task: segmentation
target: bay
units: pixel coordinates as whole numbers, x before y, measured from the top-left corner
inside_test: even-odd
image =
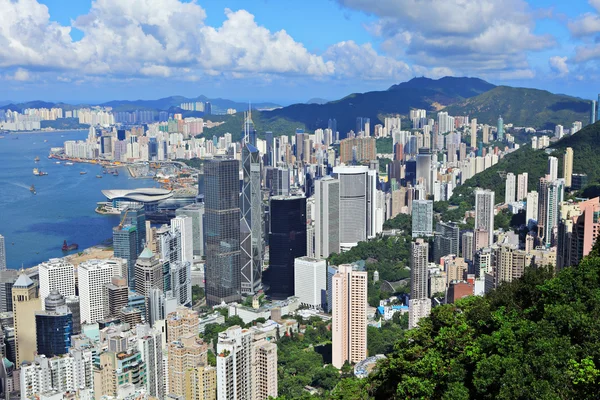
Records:
[[[125,168],[120,168],[118,177],[109,174],[103,175],[101,166],[90,164],[78,163],[68,166],[47,158],[51,147],[62,147],[65,140],[85,140],[88,131],[65,131],[60,132],[26,133],[6,135],[4,139],[0,139],[0,232],[5,238],[8,268],[31,267],[49,259],[66,255],[60,250],[64,240],[79,244],[79,251],[100,243],[112,237],[112,228],[119,224],[119,216],[102,215],[95,213],[96,202],[106,201],[100,190],[109,189],[129,189],[145,187],[156,187],[157,183],[150,179],[132,179]],[[33,176],[33,167],[48,173],[48,176]],[[29,189],[32,184],[36,187],[37,195],[32,194]],[[34,161],[36,156],[40,158],[39,163]],[[100,174],[101,179],[95,177]],[[81,175],[84,170],[87,174]]]

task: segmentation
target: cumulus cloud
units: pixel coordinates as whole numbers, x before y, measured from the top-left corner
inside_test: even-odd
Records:
[[[569,74],[569,69],[567,65],[567,57],[554,56],[549,59],[549,65],[552,71],[556,72],[560,77],[565,76]]]
[[[586,13],[581,15],[574,19],[568,21],[568,27],[572,36],[583,41],[584,44],[580,45],[575,48],[575,55],[572,60],[574,63],[585,63],[592,60],[600,59],[600,46],[597,37],[600,32],[600,0],[590,0],[589,2],[596,11],[596,13]]]
[[[522,0],[487,0],[477,1],[455,0],[336,0],[343,6],[380,17],[369,30],[382,38],[383,42],[382,47],[387,53],[396,57],[408,57],[416,64],[431,68],[443,66],[461,74],[475,74],[483,76],[493,76],[500,73],[507,74],[515,70],[531,72],[527,59],[527,52],[546,49],[554,45],[554,39],[547,35],[538,35],[534,33],[535,21],[527,3]]]

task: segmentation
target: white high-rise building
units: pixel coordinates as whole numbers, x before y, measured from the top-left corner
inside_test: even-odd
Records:
[[[529,173],[525,172],[520,174],[517,177],[517,185],[516,200],[519,201],[523,200],[527,196],[528,188],[528,174]]]
[[[532,191],[527,194],[526,207],[526,220],[527,224],[533,223],[538,221],[538,191]]]
[[[548,247],[555,244],[556,233],[556,229],[558,225],[559,213],[560,212],[559,207],[564,198],[564,179],[558,179],[549,184],[547,190],[547,195],[546,199],[547,203],[546,214],[546,221],[544,227],[545,231],[544,238],[545,242]]]
[[[44,262],[38,266],[39,278],[39,286],[42,309],[45,309],[45,300],[46,298],[52,290],[58,290],[60,294],[66,297],[75,295],[75,285],[74,266],[63,259],[59,258],[54,258]]]
[[[0,235],[0,271],[6,270],[7,266],[6,259],[6,253],[5,240],[4,236]]]
[[[161,333],[157,330],[151,328],[147,325],[139,325],[136,327],[137,341],[137,346],[142,358],[146,365],[146,385],[149,395],[161,399],[165,398],[164,385],[163,364],[162,337]]]
[[[477,120],[478,119],[474,118],[472,119],[471,120],[471,125],[470,129],[471,137],[471,146],[472,148],[476,148],[477,146]]]
[[[322,309],[326,302],[327,278],[327,262],[323,259],[316,259],[308,257],[299,257],[294,260],[294,266],[295,296],[299,298],[301,304],[311,308]]]
[[[552,156],[548,157],[548,167],[547,172],[549,176],[549,181],[552,182],[558,179],[558,159],[555,157]]]
[[[277,345],[263,338],[253,343],[253,359],[252,363],[253,377],[253,399],[264,400],[278,397],[278,387],[277,364],[278,360],[277,353]]]
[[[101,260],[94,259],[83,262],[79,265],[78,270],[79,290],[81,323],[94,323],[99,320],[105,318],[108,311],[106,293],[104,286],[112,281],[113,273],[113,266]]]
[[[423,318],[428,317],[431,313],[431,301],[428,297],[424,299],[409,299],[409,320],[408,329],[412,329],[418,326],[419,321]]]
[[[433,200],[413,200],[412,205],[412,237],[425,236],[431,236],[433,233]]]
[[[219,333],[217,348],[217,399],[222,400],[249,399],[253,398],[253,392],[252,385],[253,381],[252,366],[253,351],[252,346],[253,336],[250,330],[242,328],[238,326],[232,326],[223,332]]]
[[[339,180],[329,177],[325,177],[315,182],[315,256],[318,258],[326,258],[333,253],[340,253],[340,184]]]
[[[181,233],[181,241],[180,241],[182,260],[185,262],[193,262],[193,221],[191,217],[185,216],[177,216],[171,220],[171,229],[174,234],[177,228]]]
[[[341,264],[332,279],[332,365],[338,368],[342,368],[345,362],[356,363],[367,357],[367,282],[368,276],[366,271],[358,271],[355,266],[347,264]]]
[[[340,225],[339,229],[340,235],[340,248],[346,250],[355,246],[362,241],[366,241],[367,237],[367,208],[368,186],[369,178],[368,174],[369,168],[366,166],[339,166],[334,168],[333,172],[340,181],[340,192],[339,207]]]
[[[561,139],[564,135],[564,127],[561,125],[556,125],[555,128],[555,136],[557,139]]]
[[[420,238],[411,244],[411,258],[410,262],[411,276],[411,290],[410,294],[411,299],[419,299],[428,298],[428,259],[429,247],[428,243],[421,238]]]
[[[509,204],[514,202],[515,201],[516,193],[516,178],[514,174],[509,172],[506,176],[505,195],[505,204]]]
[[[483,247],[491,246],[493,242],[494,218],[495,194],[493,191],[489,190],[477,189],[475,192],[475,223],[474,227],[475,231],[479,230],[483,230],[487,231],[487,242]]]

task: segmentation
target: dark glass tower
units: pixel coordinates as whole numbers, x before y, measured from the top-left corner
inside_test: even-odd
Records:
[[[135,290],[135,265],[139,252],[137,239],[138,233],[135,225],[125,225],[113,228],[113,239],[114,257],[121,258],[127,260],[128,268],[128,281],[129,287],[133,290]]]
[[[283,299],[294,295],[294,258],[306,256],[307,244],[306,221],[306,197],[277,196],[270,199],[270,220],[269,249],[270,265],[263,278],[263,282],[269,286],[268,294],[275,299]]]
[[[125,224],[132,225],[136,227],[137,235],[136,239],[138,250],[138,254],[142,252],[145,246],[146,232],[146,216],[144,206],[140,204],[136,206],[128,206],[127,209],[121,212],[121,217]]]
[[[228,302],[240,300],[241,280],[240,249],[240,207],[239,184],[239,164],[237,160],[227,159],[214,159],[204,165],[205,189],[205,205],[206,259],[205,269],[207,302],[210,306],[219,304],[223,301]]]
[[[73,332],[73,326],[72,315],[66,306],[60,306],[54,311],[44,311],[36,312],[35,316],[36,324],[37,350],[38,354],[42,354],[49,358],[58,355],[67,354],[71,344],[71,336]]]

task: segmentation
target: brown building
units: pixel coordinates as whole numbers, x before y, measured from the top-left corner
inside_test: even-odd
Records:
[[[366,137],[362,138],[345,139],[340,142],[340,161],[346,164],[354,160],[354,151],[356,154],[356,162],[376,160],[376,139],[371,137]]]
[[[450,283],[447,293],[447,303],[451,304],[462,298],[473,295],[474,293],[474,286],[468,282],[460,281],[462,282],[455,281]]]
[[[199,338],[197,333],[191,333],[171,342],[167,345],[168,353],[168,364],[169,394],[181,396],[186,396],[186,391],[190,391],[186,387],[186,373],[191,369],[201,366],[207,365],[207,357],[208,345]]]

